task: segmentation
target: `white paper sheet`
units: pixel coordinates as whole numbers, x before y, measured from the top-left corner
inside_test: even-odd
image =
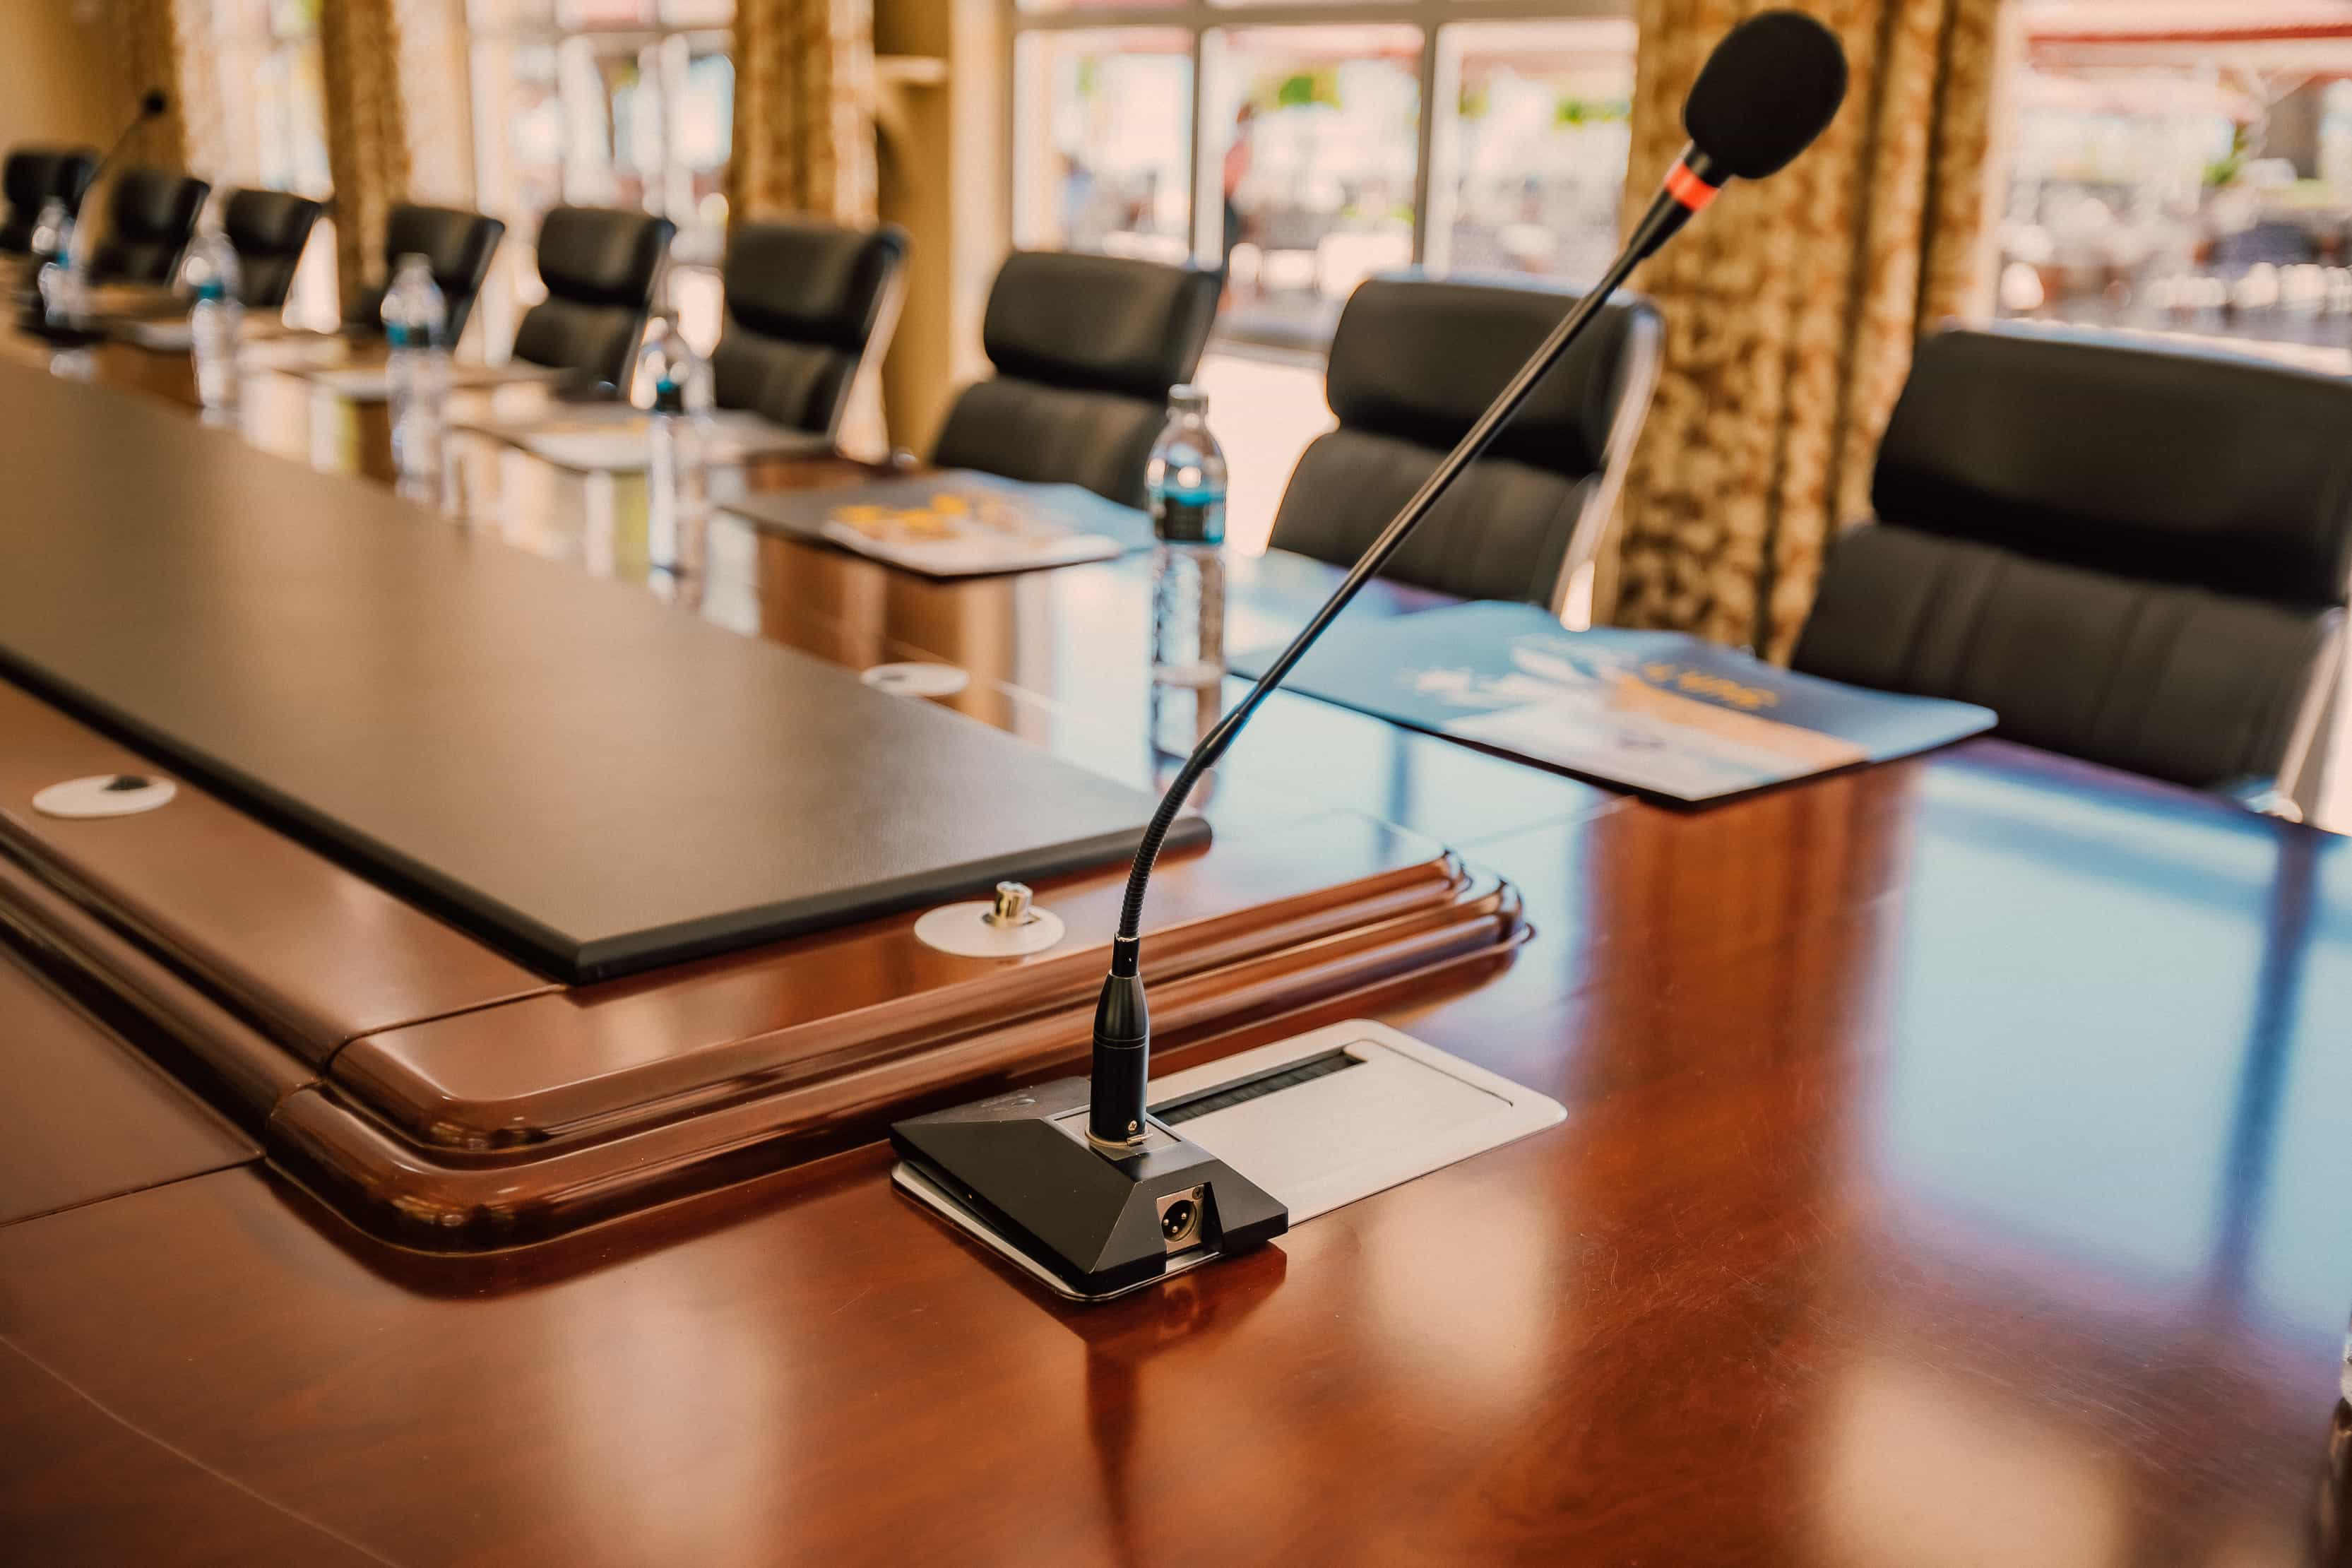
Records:
[[[847,524],[829,522],[821,531],[825,539],[863,554],[929,575],[947,577],[996,574],[1109,559],[1123,552],[1117,540],[1099,534],[1062,534],[1050,537],[971,532],[930,541],[879,541]]]

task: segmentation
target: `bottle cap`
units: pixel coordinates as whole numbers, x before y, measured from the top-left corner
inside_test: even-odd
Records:
[[[1208,409],[1208,397],[1205,390],[1190,384],[1182,384],[1171,388],[1169,403],[1172,412],[1205,416]]]

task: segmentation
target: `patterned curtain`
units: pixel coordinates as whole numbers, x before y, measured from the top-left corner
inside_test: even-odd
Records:
[[[170,100],[166,113],[148,124],[125,146],[119,165],[147,164],[183,171],[203,166],[203,140],[191,134],[209,122],[217,140],[217,102],[206,72],[198,68],[201,51],[193,47],[204,37],[202,6],[211,0],[112,0],[110,14],[121,120],[127,124],[140,97],[152,88],[164,90]]]
[[[1813,599],[1824,548],[1836,531],[1867,513],[1871,460],[1922,331],[1971,308],[1987,226],[1985,169],[2003,0],[1797,0],[1842,37],[1851,67],[1851,89],[1838,119],[1815,147],[1772,182],[1733,185],[1705,216],[1635,279],[1667,318],[1665,372],[1626,487],[1614,618],[1626,625],[1685,629],[1785,660]],[[1684,142],[1679,107],[1706,55],[1735,21],[1785,0],[1636,0],[1640,39],[1628,211],[1638,215]]]
[[[341,296],[347,302],[360,297],[383,270],[381,255],[388,211],[408,190],[411,168],[400,70],[402,29],[394,0],[331,0],[320,8],[320,40],[325,88],[328,157],[334,191],[333,212]]]
[[[733,141],[728,181],[730,216],[738,219],[802,214],[853,224],[871,224],[876,218],[877,182],[875,124],[877,92],[873,57],[871,0],[738,0],[734,35],[735,88]]]

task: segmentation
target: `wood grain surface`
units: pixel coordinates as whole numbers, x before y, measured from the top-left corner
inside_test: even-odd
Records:
[[[2350,1460],[2336,1402],[2351,1283],[2352,863],[2339,840],[2184,793],[1989,741],[1693,812],[1667,810],[1293,703],[1269,706],[1216,792],[1231,806],[1366,807],[1511,880],[1535,938],[1499,969],[1389,985],[1223,1031],[1202,1056],[1367,1013],[1562,1100],[1560,1127],[1304,1224],[1272,1247],[1096,1310],[1048,1300],[895,1194],[874,1144],[508,1254],[437,1258],[372,1241],[268,1165],[246,1163],[0,1226],[0,1540],[37,1563],[381,1561],[405,1564],[706,1563],[2045,1565],[2296,1564],[2339,1560]],[[1150,775],[1129,566],[940,595],[716,532],[714,565],[679,609],[857,659],[929,655],[971,669],[966,711],[1133,779]],[[583,569],[677,590],[631,558],[625,521],[569,555]],[[583,513],[557,499],[516,537],[562,554]]]

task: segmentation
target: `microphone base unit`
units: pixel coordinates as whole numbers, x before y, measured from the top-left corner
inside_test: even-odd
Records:
[[[1360,1019],[1317,1029],[1153,1080],[1147,1144],[1132,1158],[1099,1152],[1085,1140],[1088,1081],[1073,1078],[898,1124],[891,1138],[901,1159],[892,1176],[899,1190],[1046,1289],[1070,1301],[1105,1301],[1253,1246],[1339,1207],[1559,1124],[1566,1113],[1556,1100],[1381,1024]]]
[[[893,1178],[902,1189],[1059,1294],[1077,1300],[1107,1300],[1204,1262],[1255,1247],[1288,1229],[1286,1206],[1213,1153],[1152,1117],[1139,1142],[1114,1151],[1088,1138],[1089,1080],[1072,1077],[897,1123],[890,1138],[902,1161]]]

